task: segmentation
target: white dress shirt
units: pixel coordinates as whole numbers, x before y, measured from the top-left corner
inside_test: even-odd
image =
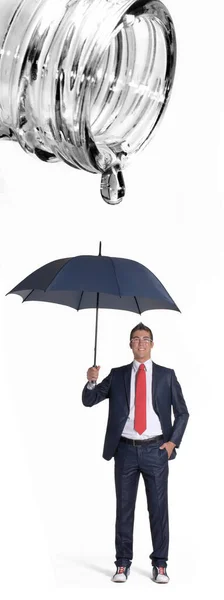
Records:
[[[144,364],[146,371],[146,424],[147,426],[145,431],[140,435],[134,428],[135,406],[135,386],[136,374],[141,363],[135,360],[133,361],[133,365],[131,374],[130,397],[130,411],[124,428],[121,435],[128,438],[133,439],[147,439],[162,434],[161,424],[158,417],[153,408],[152,401],[152,360],[148,359]]]

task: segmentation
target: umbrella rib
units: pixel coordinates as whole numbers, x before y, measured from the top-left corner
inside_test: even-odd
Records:
[[[79,302],[78,306],[77,311],[79,311],[82,299],[84,292],[83,290],[81,293]]]
[[[24,299],[23,297],[22,303],[26,301],[29,296],[34,292],[34,289],[32,289],[27,295]]]
[[[115,266],[112,258],[110,257],[109,257],[112,263],[113,267],[116,280],[117,285],[120,298],[121,298],[121,296],[120,289],[117,277]]]
[[[140,309],[136,296],[134,296],[135,301],[139,312],[140,315],[141,313]]]

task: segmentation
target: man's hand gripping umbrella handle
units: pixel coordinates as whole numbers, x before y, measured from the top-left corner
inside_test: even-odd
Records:
[[[99,374],[100,366],[92,366],[94,367],[90,367],[87,372],[87,378],[90,383],[96,385]]]

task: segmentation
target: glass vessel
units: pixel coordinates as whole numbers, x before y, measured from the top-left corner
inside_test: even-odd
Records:
[[[163,114],[168,102],[174,78],[176,57],[176,42],[174,26],[169,12],[160,0],[43,0],[0,0],[0,139],[16,140],[26,152],[34,154],[41,160],[51,162],[62,160],[73,167],[95,173],[101,173],[101,193],[105,201],[114,205],[120,202],[125,192],[123,170],[137,152],[143,150],[148,143]]]

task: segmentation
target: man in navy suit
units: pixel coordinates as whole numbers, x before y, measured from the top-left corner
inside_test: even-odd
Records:
[[[140,322],[130,333],[130,344],[135,360],[130,364],[112,369],[110,373],[100,384],[96,384],[100,367],[90,367],[87,372],[88,381],[83,390],[82,399],[84,405],[90,407],[109,397],[109,412],[103,454],[105,460],[115,459],[115,482],[117,506],[116,513],[116,533],[115,540],[117,569],[112,581],[125,582],[129,574],[133,555],[133,536],[134,514],[140,472],[144,479],[150,523],[153,551],[150,555],[152,566],[152,579],[158,583],[167,583],[169,579],[166,569],[168,557],[169,535],[167,486],[168,480],[168,461],[176,458],[176,450],[180,445],[187,423],[189,415],[180,385],[173,369],[157,365],[151,359],[151,351],[153,347],[153,335],[151,330]],[[171,406],[174,416],[173,424],[171,418]]]

